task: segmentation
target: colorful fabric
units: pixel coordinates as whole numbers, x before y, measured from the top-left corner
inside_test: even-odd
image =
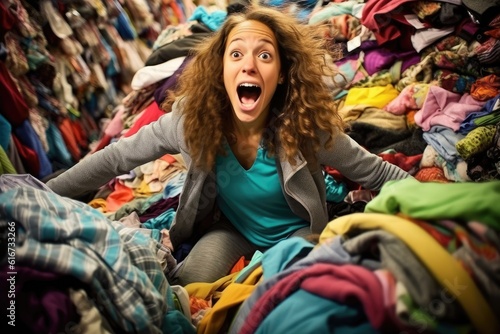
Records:
[[[358,234],[363,230],[381,229],[394,234],[405,243],[424,264],[429,271],[447,292],[451,296],[458,301],[468,316],[471,323],[479,332],[490,333],[496,333],[500,328],[500,324],[483,296],[470,276],[450,254],[435,240],[419,227],[408,220],[392,214],[376,213],[357,213],[340,217],[330,222],[320,236],[320,244],[335,236]],[[413,186],[419,182],[413,180]],[[427,247],[422,247],[423,243]]]

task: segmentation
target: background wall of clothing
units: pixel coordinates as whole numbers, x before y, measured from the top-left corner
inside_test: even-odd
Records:
[[[190,0],[155,1],[135,0],[130,1],[106,0],[48,0],[40,1],[18,0],[1,0],[0,5],[0,96],[2,100],[0,107],[0,173],[28,173],[40,179],[48,177],[56,171],[70,167],[92,150],[92,144],[102,136],[101,119],[110,117],[125,96],[131,92],[130,83],[134,74],[145,65],[161,32],[167,28],[185,22],[191,16],[196,5]]]
[[[191,245],[171,251],[168,230],[174,216],[185,175],[184,161],[177,156],[167,155],[115,178],[92,194],[88,205],[52,194],[41,181],[29,178],[0,177],[0,229],[11,219],[19,223],[21,238],[30,237],[30,246],[18,253],[19,272],[46,288],[45,293],[58,292],[60,312],[42,327],[35,320],[49,313],[40,296],[39,313],[22,314],[27,332],[61,331],[71,320],[84,332],[93,332],[77,299],[90,303],[99,332],[173,332],[192,333],[325,332],[498,333],[500,312],[500,211],[497,203],[500,196],[500,39],[500,1],[427,1],[403,0],[333,1],[267,1],[263,3],[280,7],[307,24],[320,24],[330,45],[324,57],[340,74],[329,82],[341,116],[350,124],[349,135],[372,152],[410,172],[417,179],[388,184],[378,195],[365,191],[325,165],[328,204],[332,220],[315,243],[292,238],[267,252],[236,263],[234,272],[214,283],[170,286],[165,278],[178,268]],[[0,1],[3,46],[23,53],[2,51],[1,74],[0,136],[2,172],[26,171],[41,179],[122,137],[130,136],[165,113],[159,106],[190,60],[189,50],[221,25],[227,14],[217,3],[191,7],[185,2],[153,1],[64,1],[38,2]],[[62,250],[79,257],[89,266],[85,272],[59,256]],[[82,233],[72,238],[54,237],[54,230],[64,236],[65,226]],[[69,10],[75,4],[91,4],[92,15],[75,6],[80,16]],[[121,287],[121,271],[137,275]],[[102,291],[102,281],[115,288],[96,298]],[[228,9],[243,6],[245,2],[229,4]],[[119,255],[109,249],[120,245]],[[29,16],[34,28],[25,25]],[[15,58],[24,53],[26,62]],[[26,295],[39,293],[26,288]],[[35,247],[48,251],[36,253]]]

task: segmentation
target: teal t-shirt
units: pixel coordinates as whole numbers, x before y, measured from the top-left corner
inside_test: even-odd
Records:
[[[227,156],[217,156],[216,161],[217,185],[217,202],[221,211],[248,240],[260,247],[269,247],[288,237],[295,231],[309,224],[292,212],[284,197],[277,172],[275,159],[267,156],[267,151],[259,146],[256,159],[252,167],[247,170],[242,167],[230,148],[226,145]]]

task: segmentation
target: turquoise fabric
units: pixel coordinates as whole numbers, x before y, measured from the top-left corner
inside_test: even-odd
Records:
[[[325,176],[326,193],[326,197],[327,201],[331,202],[338,203],[342,202],[347,195],[349,191],[345,183],[340,183],[335,180],[331,175],[327,174]]]
[[[358,306],[354,305],[350,306],[312,294],[304,290],[300,289],[291,295],[278,305],[275,308],[262,322],[255,333],[332,333],[358,334],[379,333],[368,321],[362,309]]]
[[[286,238],[295,231],[309,224],[293,213],[286,201],[281,188],[279,177],[277,173],[275,159],[267,156],[267,152],[262,146],[258,149],[256,159],[252,167],[246,170],[241,166],[229,147],[227,147],[228,155],[224,157],[219,155],[216,160],[217,178],[217,200],[219,207],[224,214],[241,233],[250,241],[259,247],[269,247]]]

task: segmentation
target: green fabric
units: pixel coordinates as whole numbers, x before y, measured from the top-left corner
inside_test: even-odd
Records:
[[[2,146],[0,146],[0,175],[3,174],[17,174],[17,172],[11,162],[9,158],[4,150]]]
[[[498,231],[500,230],[500,181],[492,181],[480,183],[467,182],[457,183],[437,183],[431,182],[421,183],[413,178],[396,181],[390,181],[385,184],[378,195],[366,205],[365,212],[394,214],[401,213],[413,218],[425,220],[454,219],[460,221],[476,221],[484,223]]]
[[[476,126],[496,125],[496,124],[500,122],[500,112],[492,112],[494,113],[487,114],[483,116],[477,118],[473,121]]]
[[[478,127],[472,130],[462,139],[457,142],[455,146],[457,150],[461,157],[465,160],[469,159],[472,155],[477,154],[486,150],[491,146],[494,137],[496,132],[496,127],[492,125]]]

